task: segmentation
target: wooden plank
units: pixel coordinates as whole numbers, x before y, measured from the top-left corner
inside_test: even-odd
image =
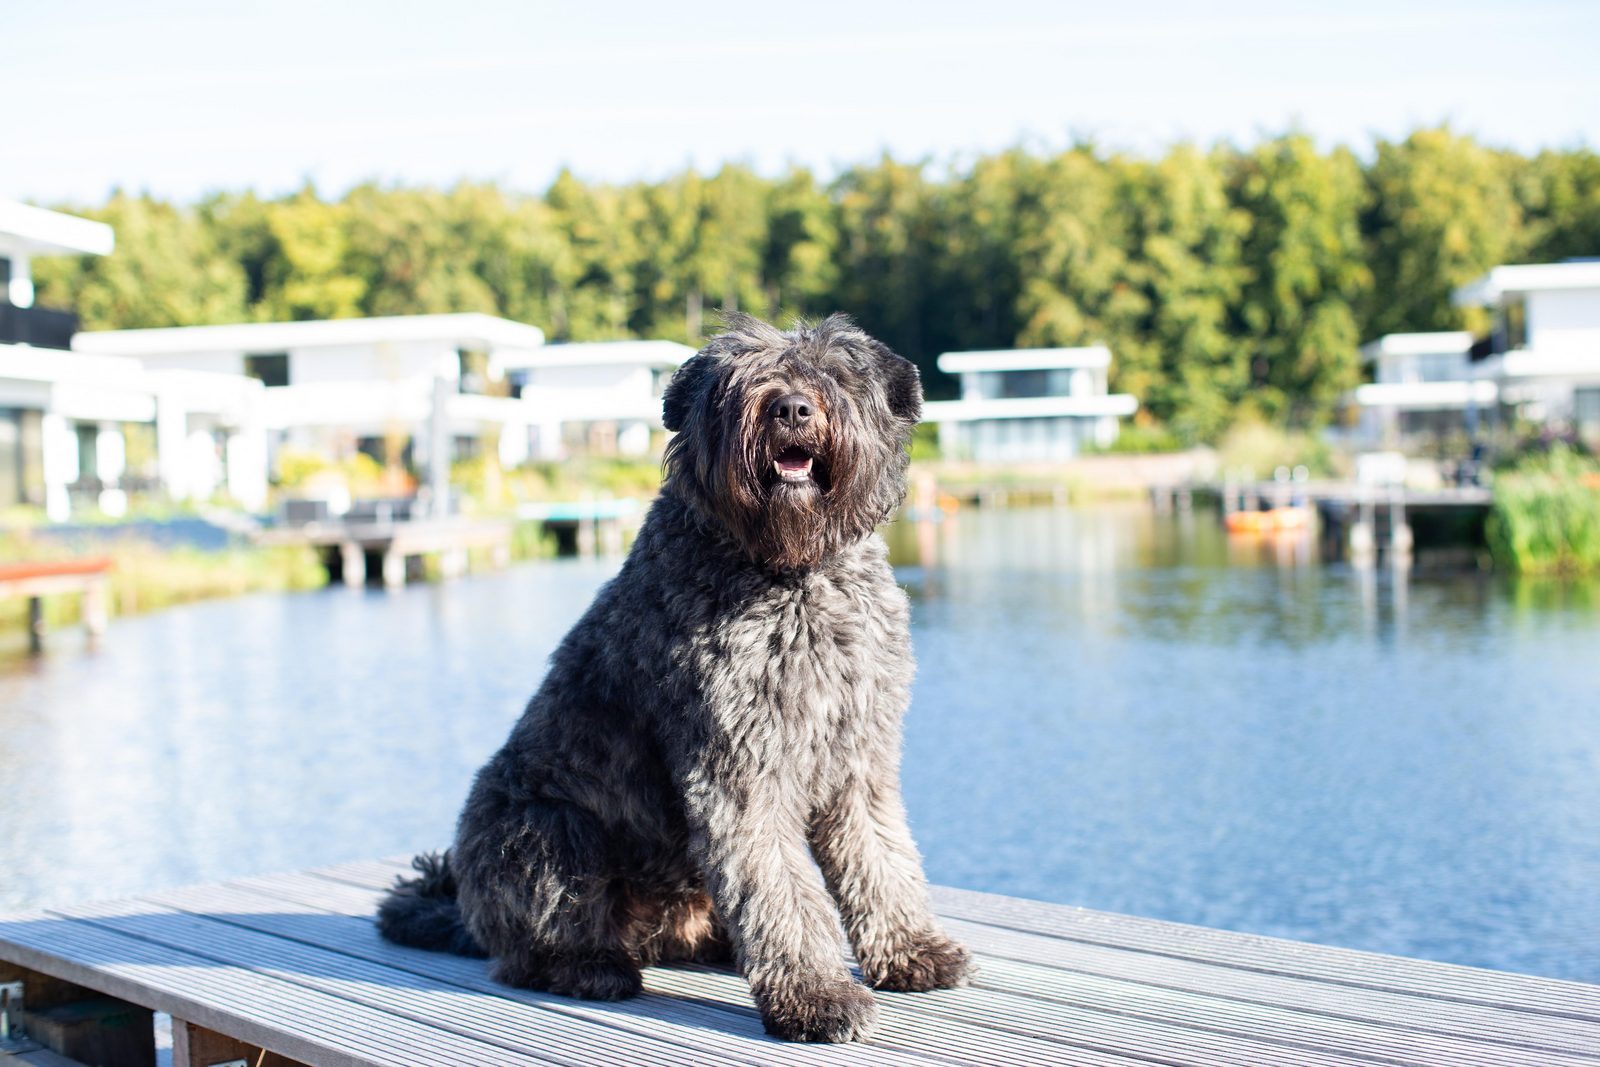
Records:
[[[609,1026],[577,1026],[540,1004],[485,995],[424,975],[328,950],[309,941],[266,934],[215,918],[175,910],[146,897],[129,901],[72,908],[69,915],[124,934],[199,955],[225,967],[261,973],[479,1041],[535,1057],[582,1065],[609,1058],[657,1061],[687,1054],[694,1046]]]
[[[301,1063],[181,1019],[173,1019],[172,1024],[172,1067],[206,1067],[232,1061],[242,1061],[250,1067],[306,1067]]]
[[[291,1058],[328,1067],[370,1067],[390,1064],[409,1067],[419,1062],[470,1065],[534,1063],[535,1059],[410,1022],[334,996],[262,975],[217,966],[213,961],[89,924],[37,912],[0,919],[0,956],[24,966],[224,1033]]]
[[[1600,1026],[1589,1022],[1448,1001],[1236,969],[1122,949],[1027,934],[965,921],[946,919],[948,930],[986,958],[980,986],[997,980],[992,962],[1016,962],[1041,965],[1052,971],[1123,979],[1148,985],[1312,1012],[1338,1019],[1378,1023],[1427,1035],[1464,1038],[1510,1046],[1512,1051],[1591,1054],[1600,1047]]]
[[[934,890],[935,907],[939,914],[991,926],[1263,973],[1314,979],[1332,984],[1413,994],[1424,997],[1506,1008],[1589,1021],[1600,1021],[1600,986],[1424,961],[1095,911],[937,886]]]
[[[110,558],[90,558],[55,560],[36,560],[7,563],[0,563],[0,588],[9,583],[33,578],[63,576],[90,576],[103,574],[111,568]]]
[[[703,1059],[715,1055],[752,1063],[810,1063],[817,1054],[814,1047],[781,1043],[764,1036],[746,987],[737,1002],[714,1001],[694,994],[664,993],[654,985],[658,968],[646,970],[646,994],[628,1001],[604,1005],[506,987],[490,980],[484,961],[397,947],[378,937],[372,920],[374,891],[345,886],[356,898],[345,898],[343,905],[354,903],[354,914],[337,914],[293,899],[306,893],[303,882],[286,887],[279,877],[248,880],[257,884],[254,892],[239,886],[203,887],[159,893],[161,902],[222,921],[298,939],[363,960],[378,962],[497,998],[537,1005],[577,1025],[620,1028],[694,1044]],[[835,1047],[828,1051],[829,1062],[886,1064],[930,1062],[924,1055],[912,1055],[877,1038],[870,1044]],[[1102,1057],[1084,1061],[1120,1065],[1128,1061]],[[309,925],[305,916],[317,917],[320,921]]]
[[[1194,1032],[1194,1013],[1183,1019],[1152,1017],[1130,1021],[1113,1017],[1129,1014],[1116,1006],[1117,985],[1102,981],[1107,988],[1093,1007],[1079,1011],[1067,1005],[1042,1005],[1010,993],[959,991],[917,995],[878,994],[885,1019],[882,1037],[899,1041],[907,1048],[931,1052],[958,1046],[965,1055],[971,1049],[998,1049],[1013,1059],[1059,1053],[1036,1043],[1081,1042],[1085,1050],[1129,1056],[1170,1055],[1183,1048],[1198,1062],[1247,1062],[1345,1063],[1344,1054],[1356,1055],[1365,1051],[1355,1039],[1343,1042],[1342,1053],[1317,1048],[1297,1038],[1293,1026],[1279,1027],[1278,1038],[1284,1047],[1255,1040],[1247,1033],[1217,1029],[1202,1033]],[[366,921],[375,908],[379,892],[333,881],[318,887],[316,877],[292,876],[252,879],[258,892],[274,897],[297,897],[313,905],[344,907],[356,919]],[[729,1007],[750,1013],[747,988],[737,976],[664,969],[647,973],[647,986],[705,999],[712,984],[721,990],[714,999]],[[1407,1040],[1371,1026],[1372,1036],[1381,1036],[1397,1047]],[[956,1046],[929,1043],[947,1041],[953,1033],[970,1035],[970,1041]],[[371,880],[378,881],[386,870],[367,868]]]
[[[954,932],[976,951],[1015,960],[1163,987],[1411,1031],[1424,1046],[1432,1035],[1506,1047],[1498,1056],[1506,1060],[1537,1053],[1592,1055],[1600,1048],[1600,1025],[1581,1017],[1553,1016],[1506,997],[1496,1003],[1452,1000],[1328,979],[1321,974],[1291,975],[1276,971],[1150,951],[1149,936],[1127,947],[1066,938],[1037,926],[1055,929],[1064,921],[1076,929],[1083,918],[1098,936],[1106,936],[1104,919],[1120,920],[1126,917],[1062,906],[935,887],[935,903]],[[317,869],[306,874],[343,885],[383,885],[409,868],[403,859],[394,857]],[[1317,952],[1335,952],[1367,959],[1373,955],[1146,920],[1132,920],[1148,934],[1199,932],[1292,951],[1296,960]],[[1532,982],[1542,990],[1551,981],[1391,957],[1377,957],[1377,961],[1406,968],[1509,979],[1518,987]],[[993,901],[1005,904],[1003,919],[1036,927],[1026,933],[1014,926],[994,926]],[[989,921],[950,918],[956,909],[989,917]],[[977,910],[970,900],[949,908],[950,897],[979,897]],[[352,906],[360,900],[335,887],[330,891]],[[295,887],[303,894],[319,891],[313,882]],[[1127,929],[1120,922],[1108,924],[1113,933]]]

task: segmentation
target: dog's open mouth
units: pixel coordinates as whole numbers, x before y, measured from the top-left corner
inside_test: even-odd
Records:
[[[814,462],[812,454],[803,448],[793,446],[780,451],[774,459],[774,467],[779,478],[785,482],[805,482],[811,480]]]

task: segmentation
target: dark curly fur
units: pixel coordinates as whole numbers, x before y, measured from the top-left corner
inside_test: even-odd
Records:
[[[625,564],[554,653],[548,674],[509,739],[475,778],[449,858],[418,857],[420,877],[400,883],[379,910],[383,934],[405,945],[491,955],[495,977],[510,984],[601,1000],[637,994],[641,965],[672,960],[737,961],[770,1033],[793,1040],[840,1041],[865,1036],[876,1021],[876,1004],[846,968],[837,930],[841,918],[868,984],[888,990],[926,990],[962,984],[970,968],[967,951],[941,933],[930,911],[920,860],[907,828],[899,790],[900,725],[913,672],[906,597],[895,584],[876,530],[905,493],[906,444],[921,410],[916,368],[839,316],[786,332],[746,316],[731,316],[728,327],[677,372],[664,395],[664,422],[671,431],[665,483]]]

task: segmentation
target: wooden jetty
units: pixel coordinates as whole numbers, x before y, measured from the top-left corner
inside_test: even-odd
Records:
[[[483,961],[399,948],[378,938],[372,916],[380,893],[405,866],[391,859],[146,894],[115,902],[56,908],[0,918],[0,1000],[6,1000],[11,1056],[36,1067],[71,1059],[128,1067],[152,1063],[151,1011],[170,1014],[174,1067],[275,1067],[296,1063],[325,1065],[713,1063],[1218,1065],[1463,1064],[1593,1067],[1600,1063],[1600,987],[1343,950],[951,889],[936,889],[935,905],[950,930],[974,950],[980,970],[972,987],[926,994],[880,994],[881,1027],[871,1041],[843,1047],[782,1044],[764,1036],[745,983],[732,972],[699,967],[650,968],[643,997],[610,1005],[510,989],[488,979]]]
[[[646,505],[632,498],[600,498],[561,502],[532,502],[520,505],[515,511],[518,521],[536,522],[556,538],[560,554],[584,556],[619,556],[623,554],[628,529],[636,528],[642,520]]]
[[[1407,563],[1417,542],[1418,525],[1449,532],[1449,540],[1469,544],[1481,543],[1484,521],[1492,505],[1492,490],[1479,486],[1444,486],[1428,489],[1321,480],[1277,480],[1269,481],[1231,481],[1216,485],[1177,483],[1151,487],[1150,498],[1157,513],[1188,512],[1198,497],[1217,500],[1225,517],[1236,511],[1302,508],[1314,509],[1325,555],[1329,558],[1347,557],[1357,563],[1366,563],[1383,553],[1393,563]]]
[[[0,564],[0,597],[28,597],[29,649],[36,653],[42,650],[45,625],[42,598],[49,595],[80,594],[83,598],[81,615],[86,629],[92,636],[102,634],[106,628],[109,604],[109,559],[96,558],[52,561],[34,561]]]
[[[256,537],[262,545],[309,545],[320,551],[331,580],[340,580],[353,588],[366,584],[369,574],[376,573],[386,587],[401,587],[417,569],[423,556],[438,555],[443,575],[450,577],[465,573],[468,549],[486,548],[498,566],[509,562],[513,524],[510,520],[448,517],[408,519],[379,519],[368,521],[317,521],[267,528]]]

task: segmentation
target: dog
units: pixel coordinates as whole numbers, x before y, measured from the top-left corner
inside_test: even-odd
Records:
[[[908,829],[898,781],[901,726],[913,673],[908,600],[894,580],[878,527],[904,499],[908,441],[921,413],[922,389],[916,367],[839,315],[786,331],[738,314],[674,374],[663,394],[663,423],[670,432],[663,484],[621,569],[554,652],[547,675],[505,744],[476,776],[448,853],[417,857],[418,878],[400,881],[379,907],[379,929],[397,944],[491,957],[494,978],[514,986],[601,1000],[630,997],[641,990],[641,966],[666,961],[735,962],[750,985],[766,1031],[785,1040],[837,1042],[866,1037],[876,1024],[876,1002],[845,965],[840,919],[867,985],[884,990],[921,991],[964,985],[971,967],[968,951],[943,933],[931,912],[921,859]]]

